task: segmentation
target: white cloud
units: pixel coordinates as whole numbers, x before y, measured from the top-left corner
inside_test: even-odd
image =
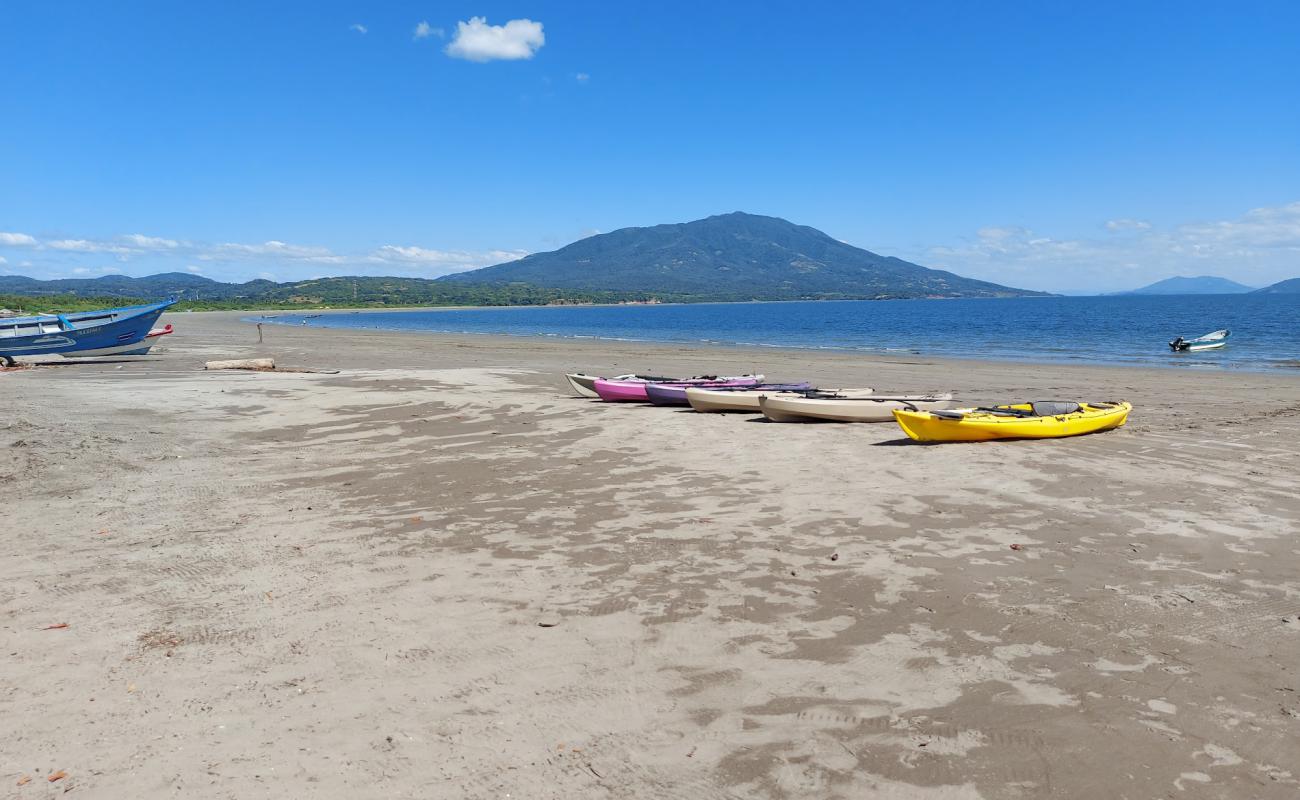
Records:
[[[334,254],[326,247],[295,245],[276,240],[271,240],[260,244],[226,243],[219,245],[214,252],[208,253],[209,260],[221,256],[244,258],[255,257],[274,257],[299,260],[315,261],[322,263],[335,263],[347,260]]]
[[[427,270],[430,275],[449,274],[516,260],[527,255],[527,251],[505,250],[471,251],[449,251],[410,246],[384,245],[372,253],[368,260],[375,263],[393,263],[419,267]]]
[[[193,274],[200,274],[204,271],[200,267],[193,265],[188,265],[186,268],[187,271]]]
[[[413,34],[413,39],[423,39],[431,37],[436,37],[440,39],[445,38],[445,31],[441,28],[431,27],[427,21],[421,21],[415,28]]]
[[[275,273],[267,272],[263,271],[258,273],[257,276],[260,279],[271,281],[277,281]]]
[[[349,29],[358,33],[364,35],[368,33],[368,28],[364,25],[359,23],[355,23],[351,25],[350,24]]]
[[[64,239],[49,241],[44,244],[50,248],[63,251],[85,253],[94,253],[131,254],[132,250],[122,245],[99,241],[80,239]]]
[[[1182,224],[1165,230],[1140,220],[1114,219],[1105,224],[1107,231],[1128,234],[1101,238],[1058,238],[1042,235],[1021,227],[985,227],[963,243],[931,248],[917,257],[930,266],[946,268],[964,275],[1012,285],[1062,291],[1094,289],[1098,292],[1133,288],[1175,275],[1217,274],[1249,285],[1262,286],[1300,274],[1300,201],[1282,206],[1254,209],[1236,219]]]
[[[150,250],[166,250],[175,249],[179,247],[181,243],[175,240],[168,239],[157,237],[146,236],[141,234],[130,234],[120,237],[122,241],[141,249]]]
[[[586,73],[580,72],[575,74],[575,80],[580,83],[587,83],[590,79],[590,75]]]
[[[10,246],[35,247],[38,243],[34,237],[22,233],[4,232],[0,232],[0,245]]]
[[[1153,226],[1148,221],[1121,218],[1117,219],[1108,220],[1105,224],[1106,229],[1110,231],[1143,230],[1148,230]]]
[[[544,46],[545,40],[542,23],[524,19],[511,20],[500,26],[489,25],[485,17],[473,17],[467,22],[458,22],[454,38],[444,51],[451,57],[480,62],[495,60],[508,60],[531,59],[537,50]]]
[[[0,265],[7,264],[7,259],[2,256],[0,256]]]

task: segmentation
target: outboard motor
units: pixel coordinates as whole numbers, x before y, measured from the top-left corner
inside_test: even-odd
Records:
[[[1183,337],[1179,336],[1170,342],[1169,345],[1174,351],[1178,351],[1188,348]]]

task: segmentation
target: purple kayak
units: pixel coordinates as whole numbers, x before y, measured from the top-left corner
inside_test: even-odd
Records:
[[[787,384],[760,384],[737,381],[728,381],[711,384],[647,384],[645,388],[646,398],[655,405],[672,406],[685,406],[690,405],[685,392],[689,388],[702,388],[716,391],[739,390],[760,390],[776,392],[794,392],[811,390],[811,384],[806,382]]]
[[[601,399],[607,402],[648,402],[646,387],[651,385],[698,386],[718,387],[727,386],[752,386],[759,383],[761,376],[737,376],[718,380],[690,379],[672,382],[671,384],[648,383],[643,381],[632,381],[599,379],[594,382],[593,388]]]

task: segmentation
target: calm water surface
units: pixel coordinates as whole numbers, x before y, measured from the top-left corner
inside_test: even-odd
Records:
[[[911,353],[966,358],[1162,365],[1171,367],[1300,370],[1300,295],[1216,295],[1161,297],[1145,296],[761,303],[596,307],[551,307],[391,312],[337,312],[311,317],[281,313],[259,321],[312,326],[476,334],[493,334],[846,350],[890,354]],[[1189,338],[1223,327],[1233,332],[1224,350],[1192,354],[1173,354],[1165,344],[1177,334]]]

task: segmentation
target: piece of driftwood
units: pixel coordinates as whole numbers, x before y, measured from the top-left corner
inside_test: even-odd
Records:
[[[257,358],[253,359],[242,359],[209,361],[205,363],[205,370],[240,370],[269,371],[275,369],[274,359],[269,358]]]

